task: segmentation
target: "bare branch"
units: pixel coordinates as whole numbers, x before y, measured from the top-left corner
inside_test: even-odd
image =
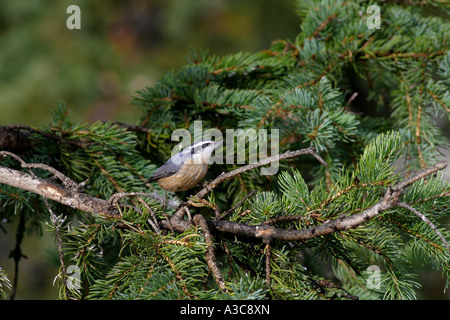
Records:
[[[448,164],[447,160],[443,160],[431,166],[426,168],[414,175],[399,183],[393,187],[393,190],[403,190],[409,186],[417,181],[430,175],[440,170],[442,170],[446,168]]]
[[[250,164],[236,169],[226,173],[223,173],[216,178],[205,187],[196,194],[195,197],[202,198],[209,192],[222,182],[242,173],[280,160],[296,157],[300,155],[311,154],[320,162],[325,166],[327,165],[325,161],[318,155],[315,148],[310,147],[308,148],[302,149],[294,151],[288,151],[280,155],[276,155],[271,157],[266,158],[255,163]]]
[[[0,166],[0,182],[17,188],[32,192],[36,194],[61,203],[75,209],[78,209],[82,211],[101,215],[109,217],[121,217],[117,209],[109,206],[106,200],[96,198],[86,194],[78,192],[77,189],[69,188],[60,185],[20,171]]]
[[[226,287],[225,282],[219,269],[217,265],[216,259],[214,253],[214,246],[207,222],[203,216],[198,214],[193,217],[194,222],[202,228],[207,246],[207,250],[206,257],[207,263],[212,272],[216,282],[220,289],[224,292],[228,291]]]
[[[266,275],[266,281],[268,286],[270,287],[271,279],[271,266],[272,252],[272,248],[270,240],[264,240],[265,244],[266,244],[265,249],[265,253],[266,259],[265,263]]]
[[[54,168],[45,164],[37,163],[27,163],[24,161],[18,156],[10,152],[6,151],[0,151],[0,156],[9,156],[15,159],[20,162],[21,166],[24,168],[36,168],[51,172],[53,175],[63,182],[64,185],[70,187],[74,187],[78,188],[79,186],[76,182],[66,176]]]

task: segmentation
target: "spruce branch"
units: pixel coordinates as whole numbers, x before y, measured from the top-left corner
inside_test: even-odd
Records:
[[[249,237],[262,238],[262,239],[269,238],[275,240],[289,240],[289,241],[310,239],[339,231],[344,231],[355,228],[367,221],[374,218],[382,212],[395,206],[399,201],[400,194],[410,185],[434,173],[447,167],[447,161],[443,161],[431,166],[388,189],[382,199],[374,205],[367,209],[359,213],[349,216],[340,216],[336,219],[327,221],[320,225],[313,227],[299,230],[283,229],[274,227],[266,224],[262,224],[257,226],[247,225],[246,224],[220,220],[216,219],[211,221],[212,225],[220,232],[226,232]]]
[[[126,123],[120,122],[112,122],[115,124],[121,127],[127,129],[125,130],[132,131],[142,133],[149,134],[151,133],[151,129],[148,128],[143,126],[137,125],[131,125]]]
[[[399,183],[394,186],[390,186],[381,200],[371,207],[359,213],[349,216],[340,216],[336,219],[327,221],[315,227],[297,230],[277,228],[266,223],[259,225],[249,225],[241,223],[222,220],[220,216],[209,221],[211,227],[216,231],[256,238],[278,240],[300,240],[309,239],[335,232],[348,230],[356,227],[398,204],[400,194],[408,187],[414,183],[446,167],[448,162],[442,161],[423,170]],[[80,192],[72,187],[72,182],[68,183],[69,186],[62,186],[46,180],[12,169],[0,166],[0,182],[29,191],[79,210],[114,218],[120,217],[120,213],[112,204],[122,197],[130,195],[150,195],[142,193],[122,193],[112,197],[107,201]],[[308,148],[295,151],[289,151],[281,155],[268,158],[257,163],[248,165],[220,175],[204,188],[196,194],[199,199],[224,180],[229,179],[241,173],[278,160],[293,157],[302,154],[315,154],[314,148]],[[186,211],[186,206],[182,206],[170,219],[159,221],[160,226],[166,229],[184,233],[189,227],[190,222],[182,218]],[[37,167],[49,169],[46,165],[33,164],[29,167]],[[57,173],[61,180],[65,181],[63,173]],[[23,162],[24,168],[30,165]]]
[[[12,290],[12,286],[9,278],[8,277],[7,273],[0,267],[0,300],[5,300],[7,297],[7,295],[4,289]]]

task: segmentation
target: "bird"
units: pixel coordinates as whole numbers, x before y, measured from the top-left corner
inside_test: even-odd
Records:
[[[198,183],[202,181],[206,174],[208,169],[208,163],[214,149],[222,143],[219,141],[202,140],[194,143],[169,159],[169,160],[160,167],[154,171],[151,177],[145,181],[145,184],[156,181],[163,190],[172,192],[185,191],[195,187]]]

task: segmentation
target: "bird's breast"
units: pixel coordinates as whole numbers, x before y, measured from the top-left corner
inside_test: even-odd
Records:
[[[206,174],[208,169],[208,165],[203,163],[201,164],[197,164],[188,162],[183,164],[178,172],[171,176],[159,179],[158,183],[163,189],[174,192],[175,191],[184,191],[192,188],[200,182],[204,178]]]

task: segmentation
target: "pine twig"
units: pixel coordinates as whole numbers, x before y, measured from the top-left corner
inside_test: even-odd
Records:
[[[214,252],[214,245],[210,231],[207,223],[205,219],[202,215],[198,214],[194,216],[193,221],[202,228],[204,234],[207,247],[206,257],[207,263],[212,272],[216,282],[222,292],[227,292],[228,290],[226,287],[225,282],[219,268],[218,268]]]
[[[121,198],[129,197],[142,196],[147,196],[152,198],[160,202],[161,203],[163,203],[163,200],[159,195],[151,193],[135,192],[118,192],[120,193],[115,193],[111,195],[107,202],[109,206],[115,206]]]

